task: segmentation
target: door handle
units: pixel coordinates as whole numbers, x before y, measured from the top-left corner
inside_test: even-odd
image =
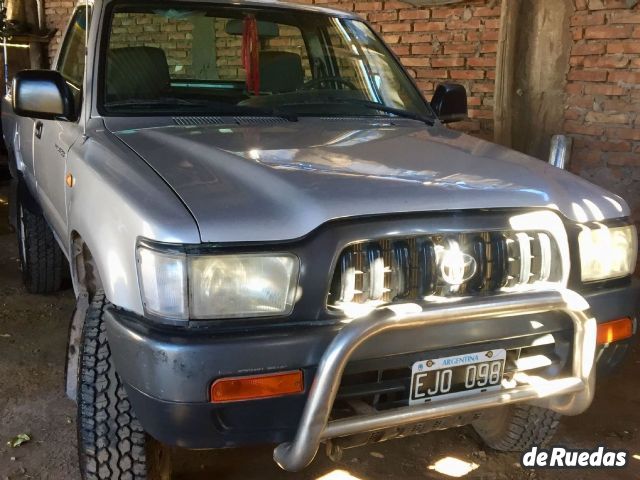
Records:
[[[43,122],[39,121],[35,123],[35,134],[36,138],[41,139],[42,134],[43,130]]]

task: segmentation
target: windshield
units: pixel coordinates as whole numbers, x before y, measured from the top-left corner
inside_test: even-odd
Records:
[[[158,1],[157,3],[116,4],[112,11],[107,48],[105,52],[101,110],[110,115],[198,115],[363,116],[396,115],[419,119],[431,117],[430,109],[404,71],[382,43],[366,24],[357,20],[337,18],[317,13],[294,10],[216,5],[195,7]]]

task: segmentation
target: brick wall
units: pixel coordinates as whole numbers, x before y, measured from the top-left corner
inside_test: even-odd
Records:
[[[574,42],[572,47],[566,92],[565,130],[573,136],[575,144],[572,161],[572,169],[588,179],[624,197],[631,205],[634,212],[634,221],[640,225],[640,3],[631,8],[627,7],[630,2],[622,0],[575,0],[576,10],[571,20],[571,30]]]

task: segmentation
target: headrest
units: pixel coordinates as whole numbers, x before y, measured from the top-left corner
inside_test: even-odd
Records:
[[[266,92],[278,93],[295,91],[303,85],[304,81],[304,71],[302,65],[301,57],[297,54],[289,52],[275,51],[262,51],[259,56],[260,76],[260,90]]]
[[[107,65],[107,93],[110,98],[107,100],[125,100],[129,98],[150,99],[157,98],[170,87],[170,78],[168,62],[164,51],[160,48],[148,47],[128,47],[109,50]]]

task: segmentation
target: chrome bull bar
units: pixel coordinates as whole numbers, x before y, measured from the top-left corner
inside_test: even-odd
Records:
[[[547,290],[507,294],[481,298],[468,298],[425,306],[419,313],[397,314],[390,308],[381,308],[364,317],[353,320],[342,328],[324,353],[310,391],[294,440],[278,445],[274,451],[274,461],[285,470],[295,472],[303,469],[312,462],[322,442],[334,438],[411,424],[431,419],[520,402],[534,403],[565,415],[576,415],[585,411],[592,402],[595,384],[596,320],[590,315],[587,300],[571,290]],[[549,380],[533,377],[531,383],[500,391],[484,392],[473,396],[438,403],[404,407],[373,414],[360,415],[335,421],[328,421],[338,391],[344,370],[352,354],[367,340],[386,331],[424,327],[441,324],[452,324],[484,319],[517,315],[543,313],[552,311],[563,312],[571,318],[574,326],[573,376]]]

